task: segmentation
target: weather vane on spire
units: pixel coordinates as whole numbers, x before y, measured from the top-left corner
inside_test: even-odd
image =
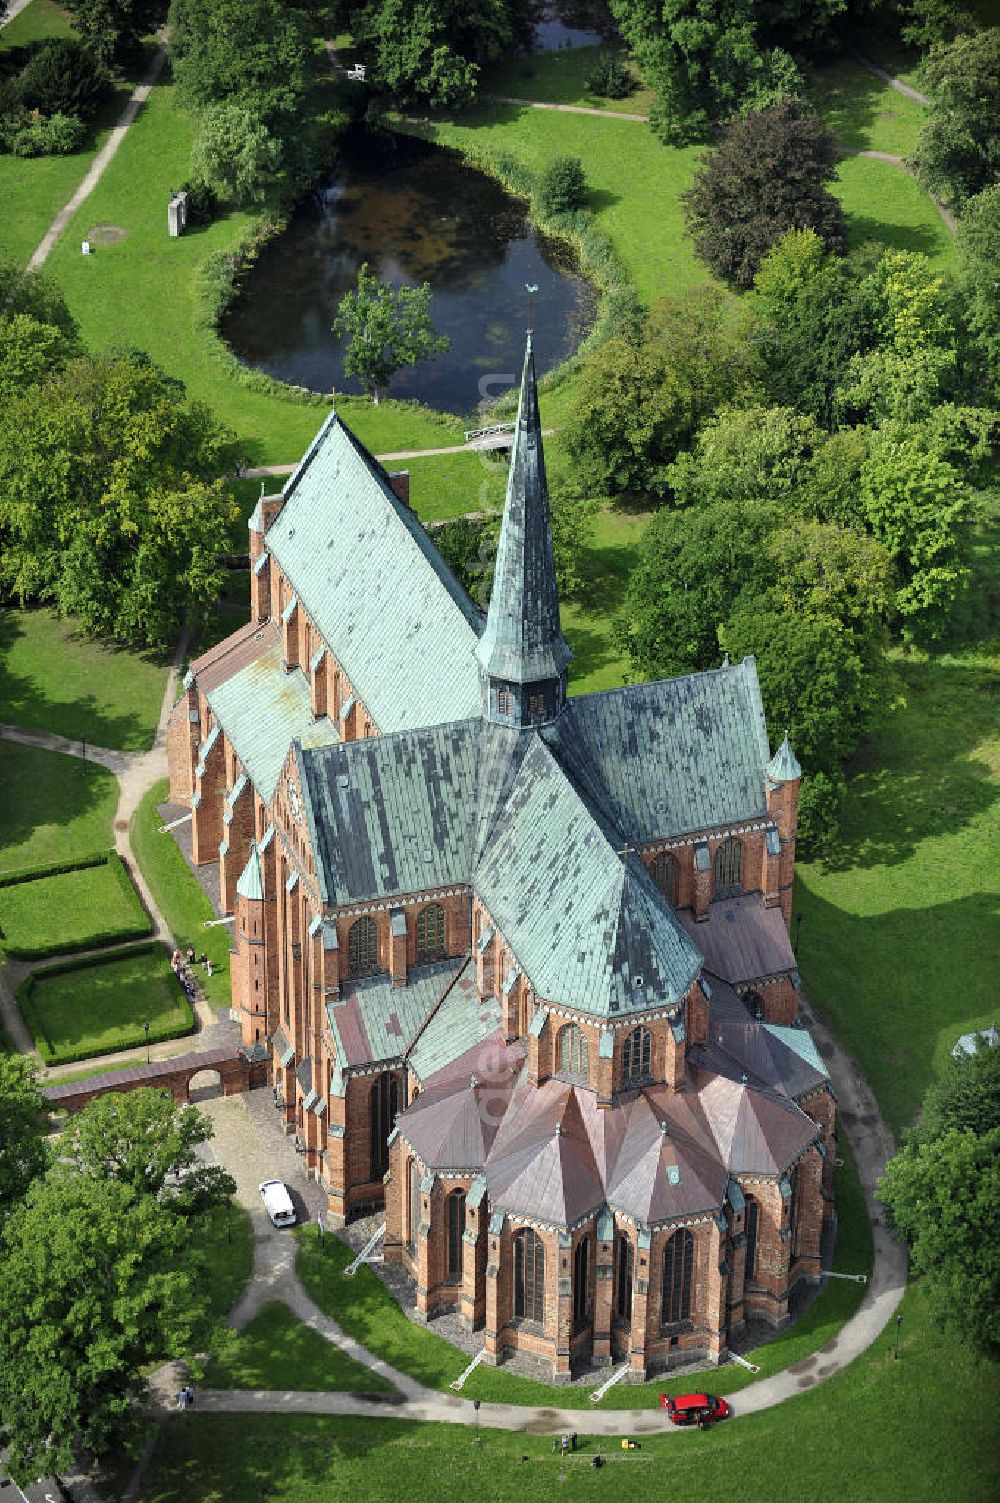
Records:
[[[533,319],[534,297],[539,291],[539,284],[524,283],[525,289],[528,295],[527,305],[528,309],[528,327],[527,331],[530,335],[533,331]]]

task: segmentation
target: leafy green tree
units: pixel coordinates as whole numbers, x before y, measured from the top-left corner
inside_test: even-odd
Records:
[[[950,1057],[943,1076],[932,1083],[926,1092],[919,1121],[912,1133],[915,1138],[925,1142],[952,1130],[988,1133],[1000,1128],[1000,1049],[983,1039],[974,1053]]]
[[[191,156],[191,170],[193,178],[217,197],[241,206],[262,202],[273,184],[278,181],[283,157],[283,144],[272,135],[267,125],[246,105],[230,100],[208,108],[202,116]]]
[[[32,1185],[25,1200],[8,1217],[0,1244],[0,1278],[5,1296],[0,1302],[0,1408],[8,1438],[10,1470],[24,1481],[69,1465],[78,1446],[102,1457],[121,1449],[142,1423],[141,1404],[147,1392],[143,1369],[153,1361],[197,1356],[209,1339],[206,1269],[191,1248],[187,1224],[152,1197],[115,1178],[103,1181],[55,1169]]]
[[[73,1118],[59,1141],[59,1161],[78,1175],[98,1181],[113,1180],[154,1198],[163,1196],[170,1176],[174,1178],[169,1201],[172,1208],[183,1215],[201,1214],[226,1202],[235,1192],[235,1182],[221,1167],[204,1163],[198,1158],[197,1147],[211,1138],[214,1132],[210,1119],[192,1107],[177,1108],[171,1099],[150,1088],[123,1093],[110,1093],[95,1099]]]
[[[965,200],[997,182],[1000,171],[1000,110],[996,107],[1000,94],[1000,27],[958,35],[952,43],[933,47],[923,66],[923,80],[932,100],[918,137],[912,165],[928,189],[961,207]]]
[[[17,313],[0,319],[0,398],[8,399],[41,381],[50,373],[61,370],[68,360],[80,353],[75,339],[71,339],[57,326],[42,322],[27,313]]]
[[[790,229],[813,229],[826,247],[839,250],[844,245],[842,207],[826,186],[834,175],[837,149],[831,132],[815,114],[793,99],[766,109],[752,112],[724,127],[717,146],[706,153],[682,199],[688,229],[701,258],[716,275],[741,287],[750,287],[764,256]]]
[[[1000,262],[1000,185],[994,184],[966,201],[956,234],[960,286],[964,301],[966,319],[987,370],[989,380],[995,390],[1000,389],[1000,278],[997,273]]]
[[[397,370],[448,350],[449,338],[435,333],[430,316],[431,285],[391,287],[370,274],[365,263],[359,270],[357,288],[342,299],[332,326],[335,334],[348,340],[344,363],[345,374],[359,379],[376,404]]]
[[[587,199],[587,187],[581,158],[563,155],[555,158],[545,167],[539,176],[536,188],[536,200],[539,210],[544,217],[552,217],[572,213],[584,207]]]
[[[351,27],[361,56],[368,66],[368,80],[375,89],[389,93],[400,103],[410,105],[454,106],[470,102],[477,89],[480,64],[497,58],[514,38],[512,7],[504,0],[488,0],[471,7],[454,0],[367,0],[352,10]]]
[[[878,421],[895,418],[909,421],[928,417],[954,386],[958,364],[958,339],[944,277],[932,271],[925,255],[891,250],[884,255],[860,288],[874,347],[851,358],[838,396],[840,407]]]
[[[232,442],[205,407],[186,402],[182,384],[166,376],[144,355],[127,351],[71,360],[64,368],[10,399],[0,414],[0,585],[18,599],[51,599],[61,611],[78,614],[85,630],[133,643],[164,644],[173,638],[185,609],[215,600],[223,577],[218,557],[226,551],[238,508],[218,476],[232,467]]]
[[[902,23],[901,35],[912,46],[925,50],[935,43],[951,41],[961,31],[976,30],[978,23],[976,0],[895,0],[895,9]]]
[[[744,408],[726,408],[707,420],[700,429],[692,449],[684,453],[666,470],[666,478],[678,505],[709,504],[721,501],[768,500],[794,496],[801,484],[802,474],[825,437],[814,421],[790,408],[749,406]]]
[[[995,1233],[1000,1206],[1000,1126],[981,1133],[953,1128],[927,1141],[911,1140],[890,1161],[876,1191],[894,1225],[909,1244],[913,1270],[923,1275],[932,1310],[941,1323],[952,1328],[974,1349],[995,1360],[1000,1356],[1000,1244]]]
[[[7,318],[19,313],[27,314],[40,323],[53,325],[62,330],[68,338],[77,339],[78,330],[61,290],[53,280],[41,272],[26,272],[22,266],[0,251],[0,307]]]
[[[491,588],[496,549],[498,526],[492,519],[459,516],[435,529],[431,535],[436,546],[457,579],[470,596],[480,605],[488,605]]]
[[[550,499],[554,555],[558,588],[562,599],[572,600],[580,594],[585,582],[585,562],[587,549],[591,542],[594,517],[598,504],[595,499],[564,488],[552,492]]]
[[[33,54],[19,77],[22,100],[27,108],[36,109],[45,115],[64,113],[86,119],[91,118],[108,92],[108,75],[102,64],[87,47],[75,38],[64,37],[48,40]]]
[[[0,1231],[6,1219],[24,1196],[33,1180],[43,1172],[47,1163],[45,1146],[46,1106],[38,1089],[34,1063],[24,1056],[0,1053]]]
[[[141,58],[143,38],[155,30],[164,21],[168,0],[65,0],[65,7],[71,14],[81,39],[104,67],[109,69],[133,64]]]
[[[180,96],[188,107],[199,112],[226,102],[237,104],[268,126],[290,121],[299,107],[314,71],[305,12],[280,0],[171,0],[169,20],[172,65]]]

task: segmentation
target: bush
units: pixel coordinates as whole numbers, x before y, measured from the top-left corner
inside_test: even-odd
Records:
[[[0,875],[0,888],[11,886],[49,876],[105,865],[109,859],[109,852],[101,852],[91,856],[70,861],[45,864],[29,867]]]
[[[599,97],[611,99],[624,99],[634,92],[636,86],[633,76],[616,56],[608,56],[601,59],[597,66],[587,79],[587,88],[593,94]]]
[[[800,854],[807,858],[821,857],[834,847],[838,835],[843,804],[846,793],[846,780],[840,771],[818,771],[804,776],[801,786],[798,811],[797,844]]]
[[[177,192],[186,192],[188,196],[188,222],[192,225],[206,225],[214,221],[219,205],[218,198],[211,188],[203,183],[187,179]]]
[[[575,212],[583,208],[587,198],[587,188],[581,160],[575,157],[561,156],[554,159],[540,175],[536,187],[537,206],[540,213],[547,217],[554,217]]]
[[[26,115],[4,123],[0,130],[0,139],[7,150],[19,157],[30,158],[51,155],[68,155],[80,149],[86,133],[83,122],[77,117],[58,113],[46,119]]]
[[[74,38],[64,37],[45,42],[33,55],[20,76],[20,92],[25,107],[49,117],[59,114],[77,116],[85,120],[92,117],[108,91],[109,84],[108,75],[89,49]]]

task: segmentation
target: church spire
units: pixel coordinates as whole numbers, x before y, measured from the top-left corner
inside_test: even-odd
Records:
[[[565,699],[567,666],[572,655],[561,633],[551,526],[531,337],[529,331],[511,457],[504,513],[487,623],[476,653],[484,679],[485,711],[489,719],[518,727],[555,720]]]

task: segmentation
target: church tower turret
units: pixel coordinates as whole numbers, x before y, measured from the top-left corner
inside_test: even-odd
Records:
[[[566,698],[566,670],[572,654],[561,633],[551,525],[531,336],[529,332],[492,595],[486,625],[476,653],[482,674],[485,716],[500,725],[519,727],[546,724],[558,717]]]

